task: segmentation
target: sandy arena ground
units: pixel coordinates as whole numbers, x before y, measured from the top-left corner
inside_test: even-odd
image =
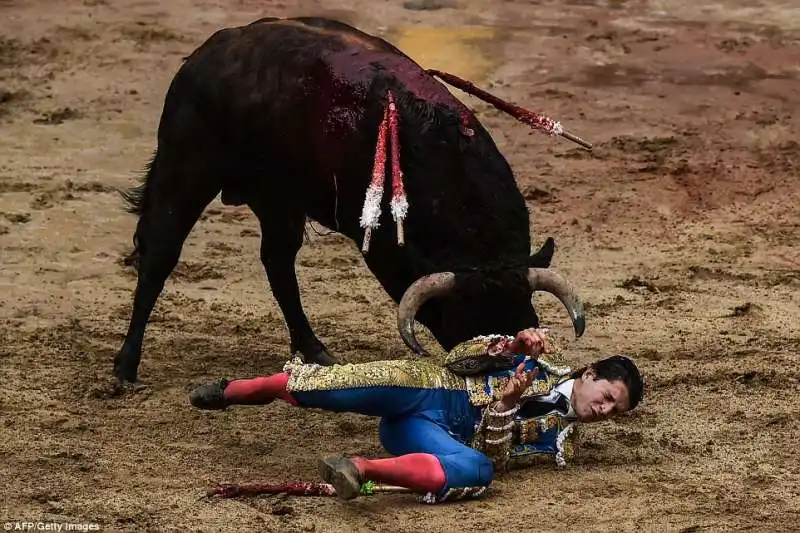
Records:
[[[800,418],[800,117],[800,9],[795,1],[581,0],[306,1],[202,0],[0,0],[0,429],[0,519],[93,523],[125,530],[231,530],[351,532],[534,531],[800,531],[800,455],[796,450]],[[324,453],[379,453],[375,419],[303,411],[283,405],[208,413],[191,410],[185,395],[192,385],[207,379],[278,371],[289,354],[287,333],[258,258],[259,234],[255,218],[246,208],[225,207],[216,199],[188,238],[179,267],[168,282],[145,338],[140,390],[120,397],[108,394],[112,361],[127,328],[136,274],[120,260],[129,251],[136,218],[125,213],[116,188],[133,186],[152,151],[165,90],[183,57],[220,27],[247,23],[261,16],[330,15],[390,39],[424,64],[468,77],[502,96],[559,118],[569,130],[595,143],[593,153],[533,132],[475,99],[456,92],[475,108],[515,170],[529,204],[536,246],[552,234],[558,245],[554,266],[574,280],[588,306],[588,335],[571,345],[576,366],[608,352],[629,351],[647,376],[647,396],[640,410],[615,422],[584,429],[579,460],[563,473],[551,468],[515,473],[495,482],[490,499],[453,505],[426,506],[407,495],[378,496],[345,503],[332,499],[270,496],[251,499],[206,501],[199,497],[214,482],[316,477],[316,459]],[[409,356],[395,329],[395,307],[369,274],[355,245],[314,223],[297,263],[305,307],[318,334],[334,352],[352,362]],[[536,297],[544,319],[568,335],[568,318],[552,297]]]

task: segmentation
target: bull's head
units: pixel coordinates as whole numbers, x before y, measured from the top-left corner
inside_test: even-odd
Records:
[[[435,318],[428,326],[441,345],[447,350],[451,349],[455,344],[477,336],[499,333],[513,335],[522,329],[539,326],[539,321],[531,301],[532,293],[537,290],[551,293],[560,300],[569,313],[577,338],[585,332],[585,317],[582,303],[567,280],[555,271],[545,268],[528,268],[527,274],[507,271],[500,281],[492,281],[480,274],[467,275],[450,272],[435,273],[420,278],[408,288],[400,302],[398,310],[398,328],[405,343],[418,355],[429,355],[420,345],[414,333],[413,324],[417,313],[427,301],[432,301],[428,308],[435,307]],[[513,280],[519,276],[519,284]]]

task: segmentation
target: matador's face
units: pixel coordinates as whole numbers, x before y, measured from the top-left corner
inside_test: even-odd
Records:
[[[592,369],[588,369],[580,378],[575,381],[571,398],[571,402],[579,421],[586,423],[596,422],[608,419],[626,411],[630,408],[629,394],[624,381],[620,380],[610,381],[598,378]]]

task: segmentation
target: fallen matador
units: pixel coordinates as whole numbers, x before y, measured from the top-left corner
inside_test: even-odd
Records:
[[[282,373],[249,379],[221,380],[198,387],[190,393],[190,404],[202,409],[223,409],[232,405],[265,405],[278,398],[297,406],[381,417],[380,440],[385,449],[396,457],[381,459],[330,457],[321,460],[321,476],[335,487],[337,497],[354,499],[365,481],[390,484],[425,494],[424,500],[431,503],[483,495],[495,476],[507,470],[555,460],[562,467],[572,457],[576,424],[601,421],[635,408],[643,396],[643,383],[636,365],[625,356],[615,355],[575,371],[562,365],[561,351],[545,329],[526,329],[514,337],[497,335],[478,337],[455,346],[440,364],[429,360],[390,360],[329,366],[303,363],[298,357],[286,364]]]

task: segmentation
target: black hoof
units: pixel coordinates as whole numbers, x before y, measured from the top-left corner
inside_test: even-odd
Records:
[[[291,350],[295,357],[299,355],[305,364],[317,364],[323,366],[331,366],[336,364],[340,364],[340,361],[332,355],[324,344],[314,337],[293,339],[291,343]]]
[[[340,364],[340,361],[331,355],[326,349],[321,349],[323,350],[316,351],[309,355],[304,354],[303,358],[304,362],[309,363],[314,363],[318,364],[322,366],[331,366],[336,364]]]
[[[199,409],[208,410],[224,410],[228,405],[224,396],[224,391],[228,384],[228,379],[221,379],[217,381],[201,385],[197,387],[189,393],[189,398],[191,405]]]
[[[122,351],[115,357],[114,364],[114,375],[116,378],[119,385],[122,386],[127,382],[132,384],[138,382],[138,361],[131,361],[132,357],[130,355],[126,355],[124,351]]]
[[[360,474],[353,462],[346,458],[342,457],[328,457],[320,460],[319,465],[321,478],[326,482],[332,484],[336,491],[336,496],[342,499],[349,500],[356,498],[360,493],[361,483]]]
[[[123,364],[124,365],[115,365],[114,370],[114,375],[117,380],[118,385],[123,387],[126,383],[130,384],[134,384],[138,382],[138,373],[136,368],[131,368]]]
[[[138,394],[145,393],[149,393],[149,387],[143,384],[137,383],[132,383],[113,377],[91,388],[88,393],[89,397],[97,399],[103,399],[120,398],[125,396],[129,397]]]

